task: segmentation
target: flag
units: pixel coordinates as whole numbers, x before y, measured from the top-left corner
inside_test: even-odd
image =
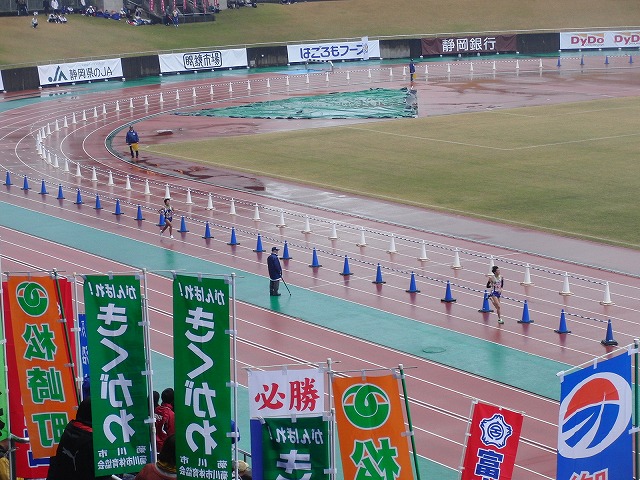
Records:
[[[512,478],[519,441],[523,419],[523,415],[497,406],[481,403],[477,403],[474,407],[465,455],[461,480],[508,480]]]

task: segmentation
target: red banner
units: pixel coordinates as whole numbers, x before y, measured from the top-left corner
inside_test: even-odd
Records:
[[[461,480],[511,480],[513,472],[523,419],[522,414],[491,405],[481,403],[477,403],[474,407],[465,455]]]
[[[60,320],[60,310],[58,290],[55,282],[51,277],[10,276],[7,284],[6,295],[11,321],[11,336],[7,331],[7,336],[12,343],[13,355],[11,361],[15,370],[9,373],[9,378],[18,379],[17,384],[10,388],[10,392],[20,392],[26,423],[34,458],[47,458],[55,454],[57,444],[66,425],[75,415],[74,409],[77,405],[73,374],[69,367],[71,360],[69,353],[71,345],[66,342],[68,337]],[[11,410],[21,401],[10,397]],[[73,317],[70,307],[65,314],[70,316],[70,322]],[[16,432],[19,436],[24,436],[24,432]]]
[[[433,38],[425,38],[421,39],[422,49],[422,55],[439,55],[466,54],[508,52],[515,52],[517,49],[517,44],[516,35],[499,35],[489,36],[485,35],[483,36],[461,37]]]

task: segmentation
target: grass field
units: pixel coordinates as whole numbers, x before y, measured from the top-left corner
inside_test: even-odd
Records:
[[[382,198],[425,207],[555,232],[640,249],[637,193],[640,189],[640,168],[637,159],[640,148],[640,97],[539,107],[370,123],[332,128],[225,138],[185,144],[172,144],[150,147],[152,151],[219,166]]]
[[[37,30],[30,28],[31,17],[0,17],[0,66],[90,57],[176,49],[303,40],[376,36],[433,34],[439,32],[474,32],[543,29],[550,30],[640,25],[640,11],[637,0],[610,0],[605,3],[598,0],[564,1],[548,0],[496,0],[492,2],[470,2],[466,0],[451,0],[447,2],[404,0],[337,0],[333,1],[303,2],[291,5],[260,4],[258,9],[246,8],[221,12],[214,22],[183,25],[177,29],[158,25],[133,28],[124,22],[70,15],[67,25],[48,24],[42,16]]]

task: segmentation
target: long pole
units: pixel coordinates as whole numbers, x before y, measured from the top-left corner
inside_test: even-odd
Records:
[[[638,351],[639,345],[639,339],[635,338],[634,341],[634,407],[635,431],[634,435],[635,445],[635,476],[636,480],[640,479],[640,461],[639,454],[640,442],[640,435],[638,431],[638,427],[640,424],[639,413],[640,415],[639,400],[639,384],[638,386],[639,378],[638,376],[639,372],[639,355]]]
[[[415,438],[412,423],[409,403],[406,386],[404,370],[403,365],[399,364],[399,370],[400,376],[403,392],[407,417],[408,425],[410,434],[413,456],[414,464],[416,475],[417,480],[420,480],[420,472],[418,462],[418,458],[416,449]]]
[[[148,304],[148,292],[147,271],[144,267],[142,271],[144,286],[142,298],[145,358],[145,373],[147,377],[148,402],[150,430],[151,460],[154,464],[157,460],[156,431],[155,424],[153,390],[151,355],[150,334],[150,322]]]
[[[238,391],[237,355],[237,326],[236,303],[236,275],[233,271],[231,274],[231,294],[232,316],[232,335],[233,365],[233,415],[235,431],[231,433],[235,436],[235,440],[233,444],[233,467],[236,478],[239,478],[238,471],[238,448],[239,448],[237,435],[238,427],[238,399],[237,397]]]
[[[75,354],[76,354],[77,371],[76,380],[77,389],[82,392],[83,375],[82,374],[82,347],[80,343],[80,336],[81,332],[79,316],[80,315],[79,310],[78,283],[78,279],[76,273],[73,274],[74,292],[74,326],[73,330],[74,334],[76,350]]]
[[[9,448],[11,448],[13,444],[11,432],[10,418],[9,387],[9,382],[7,360],[7,345],[5,325],[4,322],[4,304],[3,281],[3,275],[1,258],[0,254],[0,333],[2,334],[2,338],[0,338],[0,343],[2,343],[3,366],[4,372],[5,384],[1,386],[5,392],[7,408],[5,415],[6,426],[9,439]],[[15,458],[15,453],[11,452],[9,459],[9,478],[14,478],[13,473]]]

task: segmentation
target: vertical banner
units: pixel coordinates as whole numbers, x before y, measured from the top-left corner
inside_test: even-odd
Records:
[[[8,426],[9,420],[8,416],[7,391],[7,381],[6,370],[7,366],[6,349],[0,342],[0,439],[8,438],[9,431]],[[0,312],[2,320],[0,323],[0,340],[4,340],[6,345],[6,340],[4,324],[5,316],[4,312]]]
[[[248,370],[248,381],[250,413],[251,418],[262,417],[274,417],[292,414],[322,414],[324,410],[324,369],[282,369],[278,370],[268,371]]]
[[[97,476],[101,476],[138,471],[150,460],[150,427],[146,421],[149,416],[148,403],[147,379],[143,371],[146,365],[140,280],[138,276],[85,276],[84,289],[85,311],[86,316],[88,348],[91,353],[93,374],[90,379],[94,448],[94,458]]]
[[[372,377],[334,378],[333,383],[337,425],[343,469],[345,479],[384,478],[388,480],[413,478],[412,466],[407,438],[402,435],[405,431],[404,418],[397,380],[391,375]]]
[[[177,474],[179,479],[204,478],[220,479],[231,478],[231,439],[227,435],[231,430],[230,358],[229,311],[229,284],[224,280],[177,275],[173,284],[173,301],[174,351],[179,359],[174,366]]]
[[[468,441],[466,448],[461,480],[511,480],[515,463],[523,419],[523,415],[497,406],[481,403],[477,403],[474,407]]]
[[[60,321],[60,308],[57,291],[56,283],[51,277],[10,276],[7,282],[7,294],[12,323],[12,339],[15,353],[16,371],[24,410],[24,414],[34,457],[39,458],[49,457],[55,454],[56,446],[68,421],[74,417],[74,409],[77,405],[73,374],[69,367],[71,363],[63,325]]]
[[[295,422],[290,418],[265,418],[261,427],[262,453],[262,479],[274,480],[278,479],[297,480],[328,480],[329,476],[327,472],[330,467],[328,422],[324,421],[321,415],[312,417],[296,417]]]
[[[595,367],[591,365],[575,372],[565,375],[562,380],[558,435],[557,480],[571,480],[587,478],[597,480],[633,479],[633,460],[631,426],[632,414],[631,355],[624,353],[608,360],[599,361]]]

